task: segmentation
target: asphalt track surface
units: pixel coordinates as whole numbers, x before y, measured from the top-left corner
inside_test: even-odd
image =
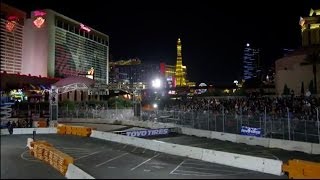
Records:
[[[63,135],[53,134],[43,135],[37,134],[35,140],[45,140],[52,144],[57,148],[75,158],[75,165],[82,169],[97,179],[107,178],[140,179],[144,179],[148,178],[153,179],[214,179],[284,179],[288,176],[278,176],[221,165],[184,157],[176,156],[118,143],[92,138],[69,135]],[[61,179],[66,178],[48,164],[32,157],[27,150],[26,145],[27,138],[33,135],[6,135],[1,137],[1,179],[17,178],[36,179]],[[161,140],[169,140],[175,141],[177,137],[169,137],[165,138],[161,138]],[[178,136],[179,138],[184,136]]]
[[[316,162],[320,162],[320,155],[314,155],[296,151],[288,151],[276,148],[268,148],[260,146],[254,146],[240,143],[236,143],[214,139],[203,138],[194,136],[180,135],[172,135],[168,137],[153,137],[147,139],[157,139],[157,140],[171,143],[191,146],[214,150],[240,154],[253,156],[266,158],[273,159],[278,159],[286,162],[291,159],[299,159],[303,160]],[[131,127],[120,125],[99,124],[81,123],[65,123],[72,125],[80,125],[92,127],[96,128],[100,131],[112,132],[113,131],[142,129],[144,128]]]

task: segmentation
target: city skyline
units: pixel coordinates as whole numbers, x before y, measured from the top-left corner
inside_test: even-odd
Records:
[[[276,1],[255,2],[245,1],[242,7],[230,6],[226,3],[212,5],[209,1],[204,1],[194,4],[178,0],[175,4],[170,4],[169,1],[138,2],[124,1],[109,1],[103,2],[111,6],[106,7],[93,2],[102,2],[94,1],[90,4],[80,4],[76,7],[72,2],[68,3],[59,0],[53,1],[32,1],[4,0],[4,2],[28,13],[32,10],[43,9],[51,9],[81,22],[110,36],[110,53],[113,60],[127,59],[136,57],[145,62],[159,63],[162,61],[168,64],[174,65],[176,61],[176,39],[181,38],[183,47],[182,52],[183,64],[187,66],[187,76],[190,81],[201,82],[232,82],[242,74],[241,67],[243,60],[243,50],[247,42],[261,49],[262,65],[269,66],[278,58],[282,56],[282,48],[289,48],[295,49],[301,47],[301,37],[299,23],[300,16],[308,16],[310,8],[319,9],[320,1],[308,1],[292,2],[288,5],[282,4],[273,5]]]

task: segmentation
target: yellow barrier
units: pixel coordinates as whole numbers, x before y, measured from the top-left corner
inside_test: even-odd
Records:
[[[32,151],[31,149],[30,151],[32,155],[36,158],[37,158],[46,162],[56,169],[61,173],[64,175],[65,175],[69,164],[74,162],[74,159],[70,156],[58,150],[51,145],[53,144],[50,144],[44,141],[33,141],[35,142],[31,142],[31,147],[33,147]]]
[[[59,124],[57,128],[57,133],[60,134],[65,134],[76,135],[85,137],[89,137],[91,134],[92,128],[81,126],[74,126]]]
[[[282,170],[283,172],[287,172],[290,179],[320,179],[320,163],[318,163],[307,161],[295,159],[291,160],[289,160],[287,164],[283,164],[282,166]]]

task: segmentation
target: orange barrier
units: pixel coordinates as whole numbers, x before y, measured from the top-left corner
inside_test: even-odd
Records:
[[[320,163],[318,163],[307,161],[295,159],[291,160],[290,159],[286,165],[285,162],[282,166],[282,171],[288,173],[288,177],[291,179],[320,179]]]
[[[74,159],[70,156],[58,150],[51,145],[53,144],[50,144],[44,141],[33,141],[35,142],[31,142],[31,146],[34,149],[30,150],[31,154],[32,155],[36,158],[37,158],[48,163],[64,175],[66,174],[67,170],[69,164],[74,162]]]
[[[80,136],[89,137],[91,134],[92,128],[81,126],[74,126],[59,124],[57,128],[57,133],[60,134],[65,134],[76,135]]]

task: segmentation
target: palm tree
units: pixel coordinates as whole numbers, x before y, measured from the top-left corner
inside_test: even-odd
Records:
[[[302,63],[300,64],[302,65],[312,65],[313,72],[314,92],[316,95],[317,93],[317,64],[320,64],[320,47],[316,47],[318,48],[312,48],[309,52],[304,60],[306,61]]]

